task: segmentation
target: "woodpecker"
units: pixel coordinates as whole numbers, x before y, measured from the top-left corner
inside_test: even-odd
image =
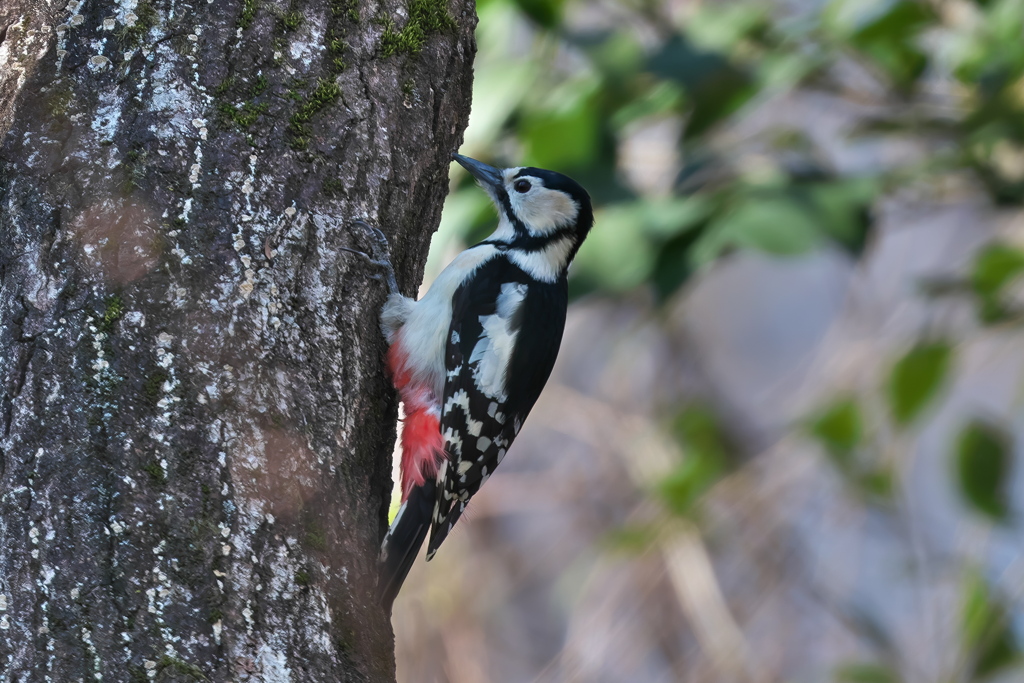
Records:
[[[381,605],[388,612],[429,530],[427,560],[431,559],[467,507],[468,502],[501,463],[551,373],[562,338],[567,310],[567,269],[594,223],[590,196],[578,183],[561,173],[530,167],[499,169],[455,153],[453,159],[471,173],[496,206],[499,218],[497,228],[487,239],[463,251],[442,272],[418,301],[398,293],[388,256],[370,261],[386,268],[390,294],[381,312],[381,326],[389,345],[387,367],[404,406],[401,470],[402,504],[383,541],[380,554],[378,588]],[[376,230],[377,248],[386,250],[386,239]]]

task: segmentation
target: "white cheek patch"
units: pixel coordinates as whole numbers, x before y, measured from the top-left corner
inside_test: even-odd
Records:
[[[561,191],[548,189],[542,186],[539,180],[533,178],[531,190],[523,195],[512,188],[509,192],[510,202],[514,212],[525,225],[530,233],[536,236],[543,236],[575,223],[580,206],[570,197]]]
[[[520,283],[504,283],[496,302],[496,314],[480,317],[480,322],[483,328],[482,335],[474,348],[469,360],[470,365],[475,364],[474,373],[474,381],[481,392],[501,403],[506,400],[505,385],[505,375],[515,344],[518,330],[512,328],[512,321],[526,296],[527,285]]]

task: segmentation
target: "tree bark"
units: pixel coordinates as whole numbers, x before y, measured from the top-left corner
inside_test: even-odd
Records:
[[[5,0],[0,13],[0,377],[0,681],[394,681],[392,628],[374,600],[375,557],[386,525],[396,400],[383,371],[378,312],[387,292],[361,261],[338,248],[371,246],[351,221],[364,218],[387,233],[400,284],[414,292],[446,190],[448,165],[468,118],[475,18],[471,0],[167,0],[71,1]]]

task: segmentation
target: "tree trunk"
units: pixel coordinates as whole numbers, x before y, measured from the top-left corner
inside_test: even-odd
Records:
[[[386,525],[396,400],[384,373],[377,314],[387,292],[360,260],[338,248],[371,246],[351,221],[363,218],[387,233],[402,289],[414,292],[446,190],[449,154],[456,149],[468,117],[475,18],[471,0],[240,0],[3,1],[0,16],[0,382],[0,681],[394,681],[392,629],[373,598],[376,551]]]

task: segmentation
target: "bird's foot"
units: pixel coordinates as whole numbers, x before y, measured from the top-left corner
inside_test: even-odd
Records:
[[[370,276],[376,280],[384,279],[389,289],[389,294],[400,294],[395,274],[390,258],[388,241],[382,231],[360,220],[356,220],[352,223],[364,231],[372,242],[371,254],[346,247],[340,247],[340,249],[357,255],[365,259],[368,264],[384,271],[375,273]]]

